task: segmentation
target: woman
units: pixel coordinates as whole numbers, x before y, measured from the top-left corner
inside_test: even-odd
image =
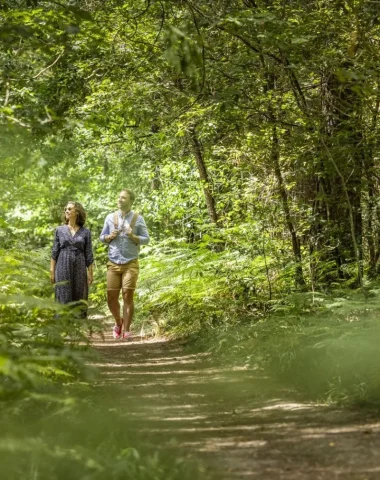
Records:
[[[58,227],[55,232],[55,237],[52,251],[50,271],[51,282],[56,283],[55,294],[56,300],[60,303],[65,304],[73,302],[87,301],[88,295],[88,285],[92,283],[93,279],[93,256],[90,231],[84,227],[86,216],[86,212],[80,203],[71,201],[67,205],[64,211],[64,217],[65,225]],[[83,306],[80,316],[85,318],[87,314],[87,308]]]

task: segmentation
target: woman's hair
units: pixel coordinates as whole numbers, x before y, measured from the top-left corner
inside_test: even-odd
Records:
[[[82,227],[85,223],[87,214],[86,213],[83,207],[79,202],[73,201],[67,201],[66,205],[70,204],[74,205],[75,209],[77,213],[77,219],[76,221],[78,225]],[[68,221],[65,216],[65,213],[63,213],[63,220],[65,224],[68,224]]]

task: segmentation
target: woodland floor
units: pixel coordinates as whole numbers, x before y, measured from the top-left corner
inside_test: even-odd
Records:
[[[347,409],[302,402],[296,394],[276,387],[270,379],[255,371],[235,366],[219,368],[208,354],[190,354],[181,344],[157,339],[137,339],[127,343],[113,340],[109,334],[103,339],[95,339],[93,345],[100,355],[96,364],[102,373],[96,385],[96,393],[114,402],[115,411],[122,416],[128,416],[132,426],[145,442],[177,455],[199,462],[204,466],[206,474],[218,479],[313,479],[348,479],[353,480],[380,479],[380,419],[376,412],[359,409]]]

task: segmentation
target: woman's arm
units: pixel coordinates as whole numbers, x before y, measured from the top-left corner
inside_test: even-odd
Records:
[[[52,257],[51,259],[50,266],[50,277],[51,283],[55,284],[55,275],[56,259],[55,261]]]
[[[85,258],[87,270],[87,278],[88,284],[92,284],[93,280],[93,266],[94,258],[93,254],[92,245],[91,233],[88,229],[87,234],[85,241]]]
[[[59,240],[58,229],[55,230],[52,252],[50,266],[50,277],[51,283],[55,283],[55,274],[56,264],[60,251],[60,244]]]
[[[91,285],[93,281],[93,264],[90,264],[87,269],[87,274],[88,284]]]

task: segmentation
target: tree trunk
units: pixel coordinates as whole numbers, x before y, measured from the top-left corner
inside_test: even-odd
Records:
[[[291,237],[292,244],[292,248],[296,264],[295,275],[295,283],[297,288],[304,288],[306,284],[303,276],[302,261],[301,247],[290,211],[288,196],[280,166],[280,149],[276,124],[276,118],[270,103],[268,109],[268,117],[272,123],[272,140],[270,156],[273,169],[277,180],[279,193],[281,198],[286,224]],[[265,94],[275,89],[275,75],[267,70],[266,78],[266,82],[264,86],[264,92]],[[263,66],[265,66],[264,60],[262,59]]]
[[[203,186],[203,190],[208,211],[211,222],[215,224],[218,222],[218,217],[215,206],[215,201],[210,188],[208,173],[204,161],[202,149],[200,144],[195,130],[195,126],[190,126],[190,137],[197,166],[200,178]]]
[[[276,178],[278,183],[278,187],[281,199],[287,227],[291,237],[293,253],[296,261],[295,282],[297,287],[305,287],[305,281],[303,276],[302,259],[300,244],[292,218],[290,211],[288,195],[284,183],[279,161],[280,157],[280,152],[276,126],[274,123],[272,130],[271,162],[273,166]]]
[[[321,140],[322,149],[318,171],[320,186],[323,190],[323,195],[317,192],[319,206],[315,221],[318,225],[313,225],[313,230],[320,232],[320,246],[323,260],[334,258],[337,265],[336,275],[341,278],[350,278],[344,266],[354,262],[362,262],[362,237],[363,233],[361,203],[364,154],[361,115],[361,100],[355,89],[355,85],[347,81],[341,81],[336,75],[329,73],[322,80],[321,98],[322,102],[321,121]],[[325,279],[329,277],[334,281],[334,275],[330,272]],[[358,271],[358,282],[361,276]]]
[[[378,237],[376,230],[376,226],[375,215],[378,210],[376,203],[376,184],[374,176],[375,168],[373,152],[375,147],[374,134],[376,127],[379,107],[380,105],[380,97],[378,96],[376,100],[371,126],[369,139],[365,157],[365,173],[367,184],[368,195],[367,204],[367,230],[366,235],[368,247],[369,259],[369,265],[368,274],[369,278],[375,278],[377,274],[376,268],[379,256]]]
[[[156,165],[154,169],[154,176],[151,183],[151,189],[155,196],[156,197],[158,196],[161,189],[161,175],[160,166]],[[158,240],[162,239],[161,238],[161,228],[162,222],[157,219],[155,219],[152,223],[152,230],[154,234],[155,238]]]

